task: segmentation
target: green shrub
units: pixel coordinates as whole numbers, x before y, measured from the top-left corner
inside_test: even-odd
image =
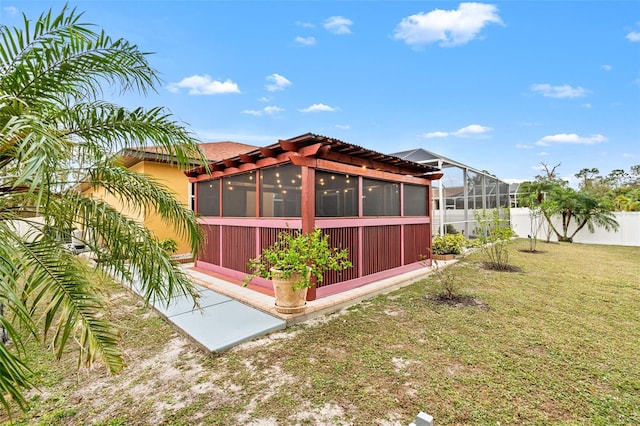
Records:
[[[466,239],[463,234],[456,233],[458,234],[452,234],[438,235],[433,238],[432,245],[432,251],[434,254],[438,254],[442,255],[447,254],[461,254],[468,243]]]
[[[163,249],[164,250],[168,253],[175,253],[178,249],[178,245],[177,241],[171,238],[165,238],[160,241],[160,244]]]

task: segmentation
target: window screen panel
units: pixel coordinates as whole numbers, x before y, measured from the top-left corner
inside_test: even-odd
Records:
[[[256,190],[255,171],[250,172],[236,175],[223,178],[222,183],[222,193],[223,201],[222,208],[223,216],[228,217],[256,217]]]
[[[417,185],[405,184],[403,185],[404,191],[404,216],[427,216],[427,186]]]
[[[400,216],[400,187],[399,183],[370,179],[363,179],[363,216]]]
[[[197,202],[197,212],[202,216],[219,216],[220,212],[220,181],[217,179],[197,183],[197,193],[198,197]]]
[[[352,175],[316,170],[315,175],[315,199],[316,217],[349,217],[358,216],[358,177]]]
[[[261,194],[260,217],[301,217],[301,167],[289,164],[268,168],[261,170]]]

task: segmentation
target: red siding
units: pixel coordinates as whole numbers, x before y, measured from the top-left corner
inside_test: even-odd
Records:
[[[430,246],[431,236],[431,228],[430,224],[412,224],[410,225],[404,225],[404,264],[409,264],[421,261],[428,257],[428,247]]]
[[[401,249],[400,245],[401,239],[401,225],[387,226],[376,226],[363,228],[363,275],[367,275],[401,266]]]
[[[231,269],[247,273],[251,272],[247,267],[248,260],[256,256],[256,247],[255,228],[231,226],[222,226],[221,229],[223,245],[222,250],[222,266]]]
[[[340,272],[333,271],[329,271],[325,273],[321,282],[317,283],[317,287],[322,287],[348,280],[358,278],[359,274],[358,267],[358,228],[354,227],[346,228],[333,228],[323,229],[323,233],[329,235],[329,244],[333,247],[345,249],[349,250],[349,259],[354,266]]]
[[[216,225],[201,225],[205,235],[205,240],[203,246],[203,250],[199,253],[198,260],[199,260],[216,265],[220,265],[220,226]]]
[[[327,272],[317,286],[322,295],[326,295],[360,286],[385,276],[392,276],[389,270],[401,271],[414,269],[428,252],[431,234],[429,221],[422,218],[367,218],[327,219],[319,220],[315,223],[330,237],[330,245],[348,249],[352,267],[340,272]],[[293,220],[267,220],[208,218],[201,224],[207,236],[203,251],[197,259],[215,270],[219,266],[221,271],[236,271],[240,274],[249,273],[246,263],[275,242],[279,233],[283,231],[293,232],[299,228],[300,223]],[[398,221],[405,222],[400,225]]]
[[[262,252],[262,250],[269,247],[276,242],[278,235],[282,232],[294,232],[295,230],[288,228],[259,228],[260,242],[260,248],[259,252]]]

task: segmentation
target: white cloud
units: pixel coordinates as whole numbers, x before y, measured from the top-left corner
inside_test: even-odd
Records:
[[[344,125],[338,124],[336,125],[335,126],[335,127],[342,130],[346,130],[350,129],[350,126],[348,125]]]
[[[315,25],[312,23],[300,21],[298,21],[297,20],[296,25],[305,28],[315,28]]]
[[[276,115],[277,113],[285,111],[286,110],[277,106],[267,106],[261,110],[243,110],[242,112],[245,114],[257,116],[270,115]]]
[[[600,134],[593,135],[586,137],[582,137],[574,133],[568,134],[562,133],[553,135],[545,136],[536,142],[536,145],[541,146],[549,146],[552,144],[576,144],[591,145],[607,141],[606,137]]]
[[[348,34],[352,34],[350,27],[353,23],[351,20],[342,16],[332,16],[325,20],[323,27],[327,30],[335,34],[341,35]]]
[[[268,106],[264,108],[265,114],[269,115],[273,115],[284,111],[284,109],[276,106]]]
[[[586,103],[582,105],[584,108],[588,109],[592,108],[592,104],[590,103]]]
[[[192,95],[212,95],[234,93],[240,93],[238,85],[229,79],[223,82],[214,80],[208,75],[196,75],[187,77],[177,83],[171,83],[165,87],[166,89],[173,93],[178,93],[182,89],[189,89],[188,93]]]
[[[582,97],[587,95],[589,91],[581,87],[573,87],[567,84],[558,86],[553,86],[546,84],[533,84],[530,89],[534,92],[542,94],[544,97],[559,98],[557,99],[567,98]]]
[[[332,112],[336,111],[336,108],[321,103],[319,104],[314,104],[306,108],[302,109],[298,109],[298,111],[307,113],[308,112]]]
[[[438,131],[429,132],[421,134],[420,137],[427,139],[444,138],[449,136],[453,136],[463,138],[475,136],[481,136],[491,131],[493,128],[476,124],[475,124],[467,126],[452,132]]]
[[[306,46],[311,46],[316,44],[316,40],[315,37],[309,36],[311,37],[306,37],[298,36],[295,38],[295,42],[301,45]]]
[[[521,149],[531,149],[534,147],[531,145],[518,143],[517,145],[516,143],[516,148]]]
[[[551,155],[547,152],[543,151],[539,152],[536,154],[539,156],[546,156]]]
[[[270,102],[272,98],[264,96],[259,98],[258,97],[258,101],[263,102]]]
[[[245,114],[257,116],[260,116],[264,113],[260,110],[254,110],[246,109],[248,110],[243,110],[242,113]]]
[[[449,136],[449,132],[438,131],[434,131],[436,132],[428,132],[421,135],[419,135],[423,138],[428,139],[437,138],[441,138]]]
[[[631,42],[640,42],[640,32],[634,31],[632,31],[626,35],[626,38]]]
[[[487,24],[494,23],[503,25],[496,6],[482,3],[469,2],[460,4],[457,10],[446,10],[436,9],[428,13],[418,13],[405,18],[394,29],[393,38],[404,41],[407,45],[422,45],[439,42],[441,46],[448,47],[464,44],[478,37],[480,32]]]
[[[18,14],[18,10],[16,7],[12,6],[5,6],[7,7],[3,7],[3,9],[8,15],[12,17],[17,15]]]
[[[611,65],[605,64],[601,66],[601,69],[605,71],[610,71],[614,68]]]
[[[453,132],[453,135],[460,137],[466,137],[482,135],[492,130],[492,128],[490,127],[474,124],[472,124]]]
[[[636,156],[635,154],[629,153],[624,153],[623,152],[622,157],[627,158],[635,158]]]
[[[267,75],[266,80],[271,83],[265,86],[266,90],[271,92],[283,90],[288,86],[292,84],[288,79],[281,75],[275,73],[268,76]]]

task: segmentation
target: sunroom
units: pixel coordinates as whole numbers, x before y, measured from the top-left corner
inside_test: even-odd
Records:
[[[186,172],[193,187],[194,207],[206,236],[206,242],[196,261],[196,267],[236,279],[242,279],[249,273],[247,262],[273,243],[279,232],[290,230],[312,231],[317,227],[330,236],[330,245],[348,249],[352,267],[339,273],[331,272],[308,293],[308,301],[334,294],[421,267],[427,262],[431,239],[431,181],[442,176],[439,169],[383,154],[327,137],[309,133],[209,164],[209,171],[202,167]],[[266,291],[272,287],[268,281],[256,279],[252,282]]]

